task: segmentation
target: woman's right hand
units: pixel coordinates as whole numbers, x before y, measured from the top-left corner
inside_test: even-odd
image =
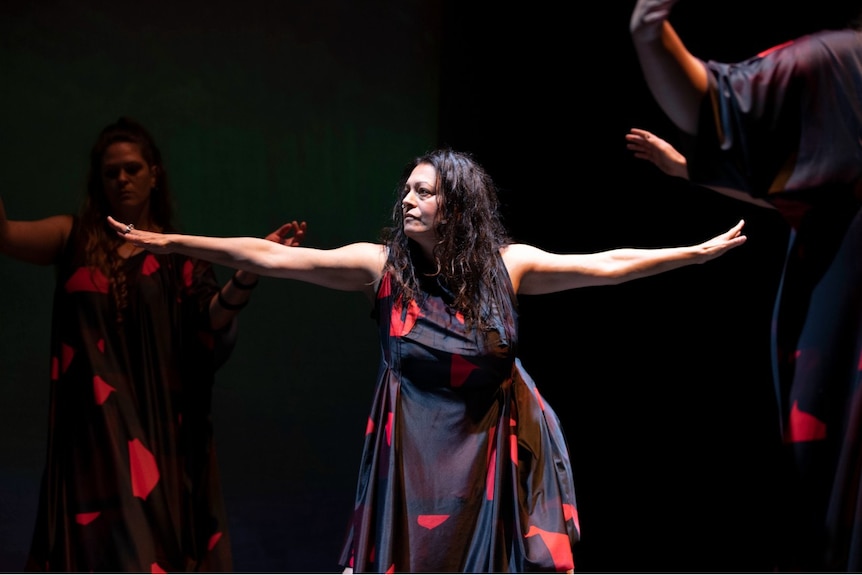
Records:
[[[627,148],[634,152],[634,157],[649,161],[666,174],[687,179],[689,178],[686,158],[673,147],[670,143],[650,132],[639,128],[632,128],[626,136]]]
[[[123,240],[136,246],[158,254],[170,253],[168,238],[169,234],[140,230],[136,228],[131,224],[125,224],[118,221],[109,215],[107,218],[109,224]]]

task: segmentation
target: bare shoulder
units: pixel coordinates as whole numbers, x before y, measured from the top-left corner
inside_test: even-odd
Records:
[[[355,242],[336,249],[336,252],[340,254],[342,262],[346,267],[355,268],[362,268],[366,270],[368,274],[376,280],[381,276],[384,268],[388,253],[387,247],[382,244],[370,242]]]
[[[520,243],[514,243],[503,247],[500,251],[502,257],[511,281],[516,293],[519,292],[523,278],[530,272],[535,264],[543,257],[546,252],[532,245]]]
[[[369,242],[355,242],[344,246],[336,250],[344,255],[357,261],[361,261],[364,267],[382,270],[384,264],[387,256],[387,250],[385,246],[381,244]]]
[[[548,255],[548,252],[530,244],[518,243],[514,243],[501,248],[500,252],[506,265],[510,270],[515,267],[535,264],[535,263]]]

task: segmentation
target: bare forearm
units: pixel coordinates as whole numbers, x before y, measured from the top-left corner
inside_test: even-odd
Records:
[[[261,238],[244,237],[222,238],[177,234],[162,234],[147,242],[141,242],[142,247],[158,253],[178,253],[210,262],[264,276],[278,276],[277,269],[273,264],[279,250],[292,249]]]
[[[707,71],[702,61],[692,55],[683,44],[670,23],[664,21],[659,38],[643,38],[633,34],[634,44],[646,83],[660,107],[678,128],[690,134],[696,134],[700,105],[708,87],[708,78]]]

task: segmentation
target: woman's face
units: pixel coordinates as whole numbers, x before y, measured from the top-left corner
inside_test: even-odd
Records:
[[[108,201],[112,209],[116,214],[129,213],[129,210],[138,210],[148,207],[151,191],[156,185],[157,167],[149,165],[142,155],[139,144],[127,142],[118,142],[108,146],[103,155],[101,171],[102,185]]]
[[[436,238],[435,225],[441,197],[437,193],[437,175],[434,167],[429,164],[424,163],[416,166],[412,171],[405,185],[402,198],[402,205],[404,216],[404,233],[411,239],[418,242],[432,245]]]

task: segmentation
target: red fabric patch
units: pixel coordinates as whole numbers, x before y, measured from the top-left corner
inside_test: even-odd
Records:
[[[373,420],[369,417],[368,421],[367,422],[365,435],[369,435],[374,431],[375,425]]]
[[[386,437],[387,445],[391,447],[391,440],[393,421],[394,416],[391,410],[388,414],[387,421],[385,428]]]
[[[529,531],[525,537],[530,537],[538,535],[547,547],[554,561],[557,571],[561,572],[573,569],[574,565],[573,555],[569,538],[567,534],[551,532],[540,529],[535,526],[530,526]]]
[[[112,392],[116,391],[116,388],[111,386],[98,376],[94,376],[93,381],[94,395],[98,406],[99,405],[103,405]]]
[[[158,574],[166,574],[167,572],[161,568],[158,564],[158,563],[155,562],[151,564],[151,573]]]
[[[183,268],[183,279],[185,287],[189,287],[193,284],[194,274],[194,268],[193,263],[189,260],[185,260]]]
[[[390,319],[390,335],[400,337],[407,335],[412,329],[421,313],[418,304],[412,299],[408,304],[406,316],[403,321],[401,317],[403,308],[402,299],[399,295],[398,300],[393,304]]]
[[[101,353],[104,353],[105,349],[105,341],[104,339],[100,339],[97,343],[97,347]]]
[[[428,529],[433,529],[439,526],[449,518],[449,515],[420,515],[417,520],[419,525]]]
[[[66,283],[64,287],[68,293],[81,292],[94,292],[107,294],[109,283],[106,277],[98,269],[83,267],[75,270]]]
[[[100,512],[90,512],[88,513],[77,513],[75,516],[75,522],[83,526],[87,525],[96,519],[100,514]]]
[[[153,455],[137,438],[128,443],[130,465],[131,485],[133,495],[142,499],[146,499],[161,478]]]
[[[387,297],[391,294],[391,277],[388,273],[383,277],[379,292],[378,299],[383,299]]]
[[[73,359],[75,355],[75,349],[67,344],[61,344],[61,361],[62,373],[66,372]]]
[[[143,275],[149,276],[156,272],[160,268],[160,264],[156,258],[153,254],[146,254],[142,267],[142,271]]]
[[[789,443],[821,440],[826,437],[826,424],[811,414],[801,411],[798,406],[798,402],[794,402],[790,415],[788,427],[785,434],[785,442]]]
[[[757,54],[757,57],[764,57],[769,54],[775,51],[790,45],[795,42],[792,40],[777,45],[767,49]]]
[[[493,450],[490,455],[486,480],[486,499],[489,501],[493,501],[494,497],[494,487],[496,475],[496,450]]]
[[[476,366],[466,360],[461,356],[457,354],[453,354],[450,369],[450,384],[454,389],[462,386],[471,373],[476,369]]]
[[[579,534],[580,532],[579,518],[577,510],[575,506],[571,504],[563,504],[564,515],[566,520],[572,519]]]
[[[209,551],[212,551],[222,536],[222,532],[216,532],[209,539],[207,547]]]

